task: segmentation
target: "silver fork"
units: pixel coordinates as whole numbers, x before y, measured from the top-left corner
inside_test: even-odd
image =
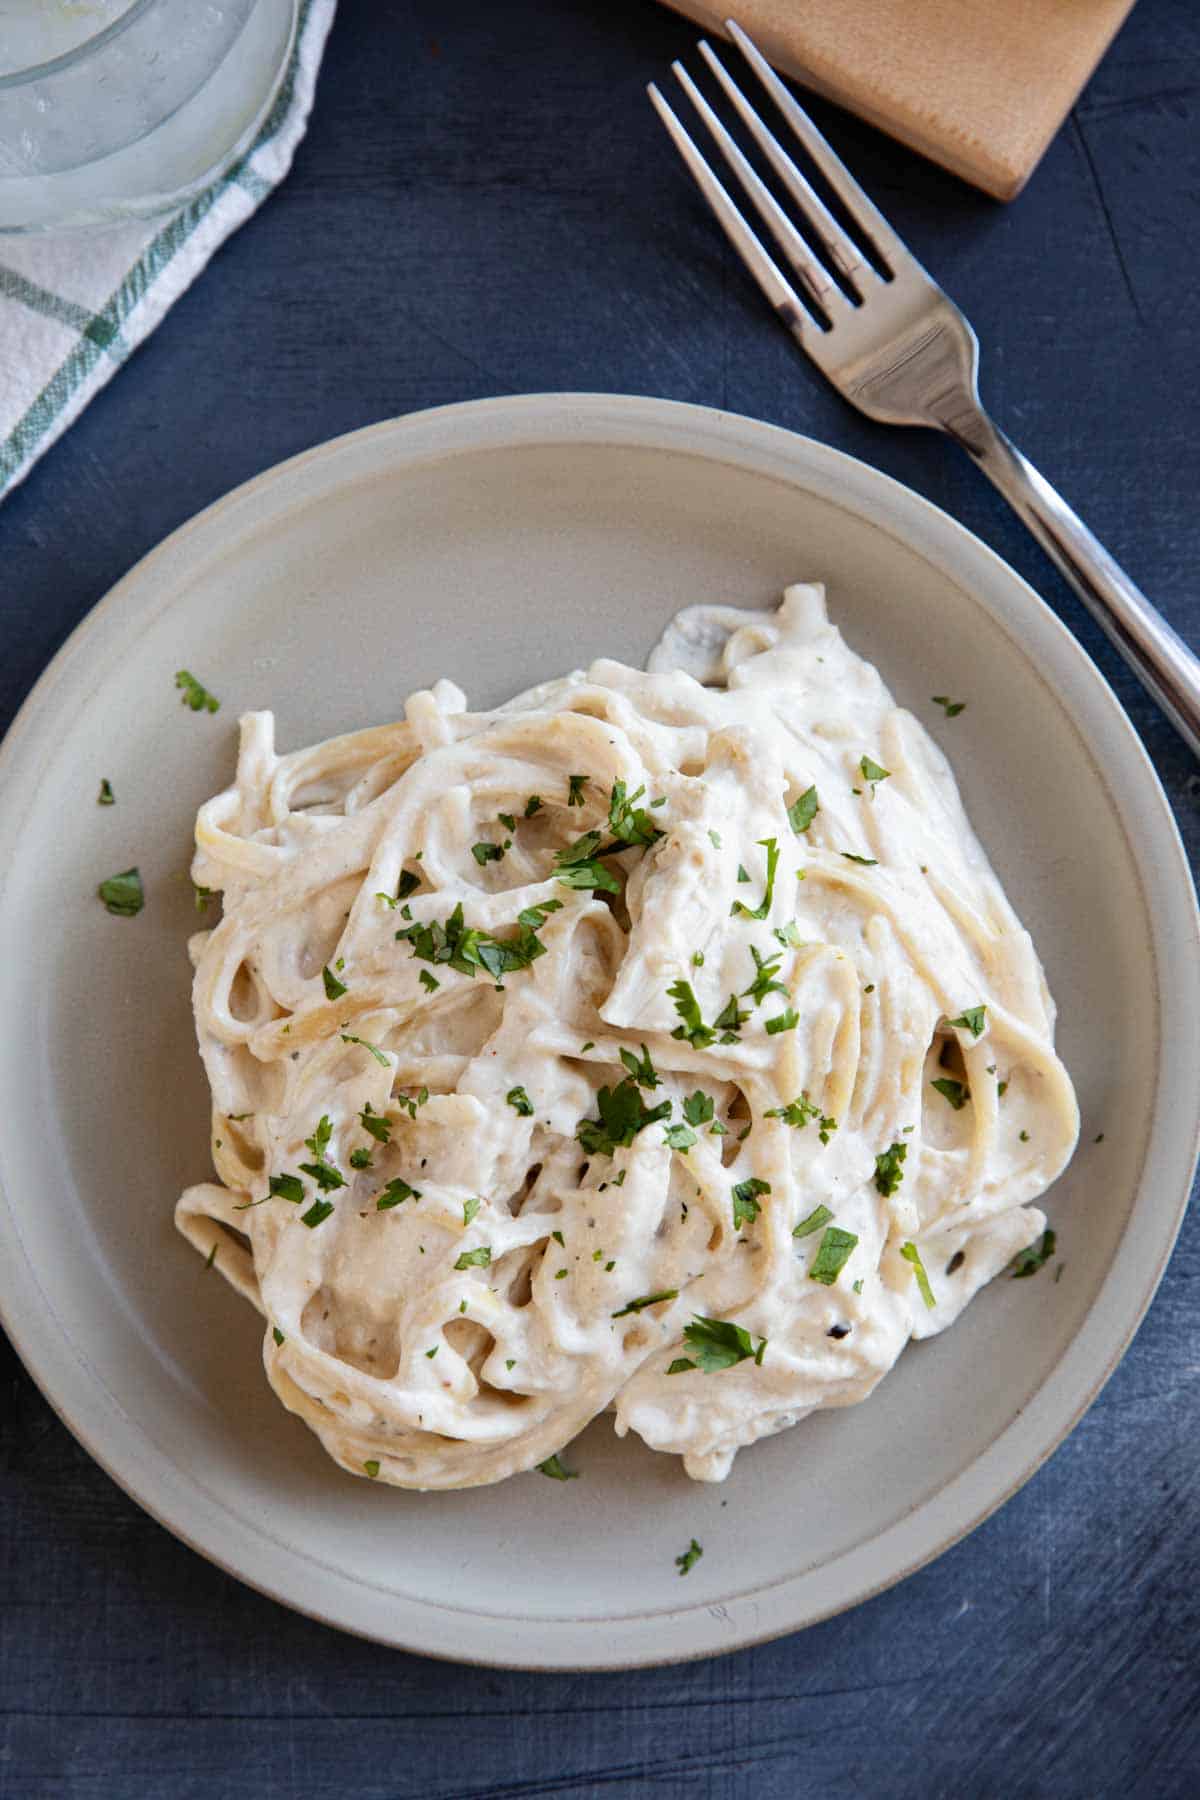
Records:
[[[725,28],[852,222],[862,242],[843,229],[705,41],[699,51],[821,249],[819,257],[757,174],[680,62],[672,70],[806,295],[806,304],[759,241],[655,84],[648,87],[650,98],[719,223],[796,343],[849,402],[878,421],[939,428],[961,445],[997,487],[1059,568],[1195,754],[1200,755],[1200,661],[1055,490],[994,424],[980,404],[977,387],[978,342],[971,325],[903,244],[745,33],[730,19]]]

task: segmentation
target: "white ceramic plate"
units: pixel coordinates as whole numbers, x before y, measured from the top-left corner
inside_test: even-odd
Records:
[[[816,444],[737,417],[652,400],[551,396],[487,401],[380,426],[308,453],[242,488],[177,533],[126,578],[62,649],[26,705],[0,757],[0,1188],[0,1306],[26,1364],[82,1443],[151,1513],[204,1554],[275,1597],[337,1625],[421,1652],[507,1666],[607,1668],[718,1652],[797,1628],[880,1589],[939,1553],[1012,1493],[1073,1426],[1125,1349],[1161,1275],[1189,1192],[1200,1106],[1200,962],[1192,885],[1165,796],[1110,690],[1052,613],[1002,562],[945,516],[874,471]],[[195,923],[187,871],[195,806],[230,778],[238,712],[273,706],[284,748],[395,716],[409,690],[448,673],[483,706],[604,652],[640,662],[674,609],[700,599],[763,606],[798,577],[826,581],[832,617],[951,751],[971,815],[1042,955],[1060,1008],[1060,1048],[1079,1088],[1085,1135],[1074,1166],[1049,1197],[1065,1272],[987,1289],[952,1332],[907,1353],[867,1404],[812,1420],[741,1455],[725,1487],[691,1485],[675,1463],[594,1423],[571,1454],[584,1478],[564,1486],[532,1474],[495,1488],[423,1497],[345,1478],[266,1389],[257,1318],[172,1230],[177,1190],[207,1173],[207,1091],[193,1043],[184,939]],[[149,897],[138,919],[111,918],[93,898],[97,879],[137,862]],[[186,665],[222,697],[217,717],[182,710],[171,682]],[[705,1555],[683,1583],[672,1560],[695,1535]],[[934,691],[969,700],[952,723],[928,701]],[[115,808],[94,803],[102,775],[115,785]]]

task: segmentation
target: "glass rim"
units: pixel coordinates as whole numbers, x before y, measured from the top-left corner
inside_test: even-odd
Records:
[[[0,91],[36,83],[66,72],[97,52],[101,51],[128,29],[159,0],[131,0],[125,11],[94,34],[69,50],[44,62],[0,75]]]

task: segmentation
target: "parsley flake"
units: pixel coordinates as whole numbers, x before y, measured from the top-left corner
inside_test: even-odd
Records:
[[[1052,1228],[1047,1227],[1039,1239],[1017,1254],[1010,1265],[1012,1278],[1030,1278],[1056,1254],[1056,1234]]]
[[[957,716],[964,710],[967,703],[952,701],[948,696],[932,696],[933,703],[939,705],[943,708],[946,718],[953,718]]]
[[[716,1030],[704,1024],[699,1006],[693,990],[687,981],[679,978],[666,990],[682,1023],[672,1031],[673,1038],[686,1040],[696,1048],[704,1048],[711,1044]]]
[[[329,967],[325,966],[322,971],[322,976],[326,998],[331,1001],[338,999],[348,991],[347,985],[340,981],[334,974]]]
[[[523,1085],[517,1085],[509,1089],[506,1095],[506,1103],[512,1107],[519,1116],[526,1117],[533,1116],[535,1109]]]
[[[622,1047],[619,1051],[620,1060],[630,1076],[639,1086],[652,1090],[662,1084],[655,1069],[644,1041],[641,1045],[642,1056],[640,1059],[627,1049]]]
[[[848,1260],[858,1241],[857,1235],[832,1225],[826,1228],[818,1246],[816,1255],[808,1271],[809,1278],[827,1286],[832,1286]]]
[[[578,1472],[567,1469],[562,1463],[558,1455],[555,1454],[536,1466],[539,1472],[552,1479],[563,1482],[578,1478]]]
[[[799,1022],[799,1015],[793,1008],[789,1007],[779,1014],[766,1021],[766,1032],[770,1035],[775,1035],[795,1029]]]
[[[656,1292],[634,1299],[618,1310],[612,1313],[611,1317],[615,1319],[631,1314],[639,1313],[646,1308],[678,1297],[678,1289],[670,1289]]]
[[[936,1307],[936,1300],[917,1246],[910,1240],[901,1245],[900,1255],[912,1266],[915,1279],[922,1298],[927,1308],[932,1309]]]
[[[799,1222],[793,1230],[792,1235],[794,1239],[802,1239],[820,1229],[833,1218],[833,1213],[827,1206],[820,1204],[804,1219]]]
[[[272,1335],[276,1346],[281,1346],[285,1341],[285,1337],[278,1327],[272,1326]]]
[[[469,1226],[479,1211],[482,1201],[480,1197],[471,1197],[464,1202],[463,1211],[463,1221],[464,1227]]]
[[[750,948],[755,967],[755,976],[749,987],[742,991],[742,997],[750,997],[755,1005],[759,1004],[772,992],[787,994],[787,988],[777,977],[781,961],[781,953],[764,957],[753,944]]]
[[[647,1126],[670,1115],[672,1103],[669,1099],[650,1109],[645,1108],[638,1085],[630,1076],[613,1089],[602,1085],[597,1096],[598,1118],[580,1120],[576,1133],[577,1140],[588,1154],[612,1155],[616,1146],[632,1144],[634,1137]]]
[[[401,1178],[392,1178],[376,1199],[376,1210],[381,1211],[389,1210],[410,1199],[421,1199],[421,1193]]]
[[[180,670],[175,673],[174,684],[176,688],[182,690],[182,703],[194,712],[207,711],[214,714],[219,708],[219,701],[188,670]]]
[[[583,791],[584,787],[589,784],[589,778],[582,774],[571,774],[569,779],[568,807],[583,807],[585,803]]]
[[[282,1198],[294,1204],[301,1204],[305,1196],[303,1184],[297,1175],[286,1173],[270,1176],[268,1183],[268,1197],[277,1197]]]
[[[103,806],[111,806],[115,804],[115,795],[111,784],[107,778],[101,778],[97,800],[97,804]]]
[[[865,755],[861,758],[859,766],[863,777],[871,787],[873,798],[878,783],[890,778],[890,772]]]
[[[704,1373],[719,1372],[749,1358],[761,1365],[767,1342],[763,1337],[756,1348],[748,1331],[735,1323],[696,1315],[691,1323],[684,1328],[683,1337],[695,1356],[695,1362],[685,1363],[689,1367],[697,1367]],[[680,1363],[687,1359],[678,1359],[667,1372],[681,1372]]]
[[[713,1097],[697,1089],[682,1102],[683,1116],[689,1125],[697,1126],[713,1120],[715,1108]]]
[[[386,1145],[391,1141],[391,1123],[385,1116],[375,1113],[368,1101],[359,1116],[360,1123],[366,1131],[380,1143]]]
[[[426,991],[431,993],[438,990],[441,984],[437,978],[428,970],[422,969],[419,973],[419,980]]]
[[[356,1170],[368,1169],[372,1166],[370,1149],[364,1147],[359,1147],[352,1151],[349,1157],[349,1165]]]
[[[527,819],[531,818],[542,808],[543,802],[539,795],[534,794],[529,796],[525,806],[523,816]]]
[[[770,1184],[756,1177],[752,1177],[732,1187],[734,1229],[738,1232],[746,1223],[752,1223],[758,1216],[761,1209],[757,1196],[771,1193]]]
[[[378,1477],[380,1470],[380,1464],[378,1460],[374,1459],[369,1459],[363,1463],[363,1467],[369,1478],[374,1479]]]
[[[842,858],[864,866],[878,866],[877,859],[871,859],[853,853],[841,852]]]
[[[973,1037],[977,1038],[984,1032],[986,1019],[986,1005],[978,1005],[965,1010],[956,1018],[949,1020],[949,1024],[953,1027],[970,1031]]]
[[[941,1094],[956,1111],[962,1110],[970,1097],[970,1091],[967,1084],[951,1078],[939,1078],[932,1081],[930,1085]]]
[[[144,891],[139,871],[136,866],[108,878],[98,885],[97,894],[109,913],[118,916],[132,917],[139,913],[144,905]]]
[[[877,1155],[875,1159],[876,1166],[874,1180],[877,1191],[885,1197],[889,1197],[896,1192],[903,1178],[902,1166],[906,1158],[908,1146],[904,1143],[894,1142],[887,1150]]]
[[[686,1124],[677,1123],[666,1126],[664,1142],[667,1147],[685,1154],[697,1141],[696,1133]]]
[[[340,1035],[342,1041],[349,1044],[354,1044],[367,1050],[376,1062],[386,1068],[390,1066],[386,1055],[378,1046],[359,1036],[342,1031]]]
[[[488,1268],[491,1263],[491,1250],[489,1246],[480,1246],[472,1250],[462,1252],[456,1260],[453,1266],[456,1271],[463,1271],[472,1267]]]
[[[504,847],[484,841],[472,844],[472,856],[481,867],[492,861],[500,861],[505,853]]]
[[[695,1538],[691,1538],[688,1548],[674,1559],[681,1577],[687,1575],[691,1569],[703,1554],[703,1549]]]
[[[314,1229],[326,1220],[335,1210],[333,1202],[318,1197],[313,1202],[309,1209],[301,1215],[301,1222],[310,1229]],[[340,1176],[336,1185],[343,1185]]]
[[[800,836],[808,830],[820,809],[817,790],[814,784],[803,792],[792,806],[787,809],[789,822],[795,835]]]
[[[772,837],[757,841],[767,851],[767,868],[764,897],[759,906],[753,909],[747,907],[739,901],[735,901],[731,908],[731,914],[764,921],[768,916],[771,906],[776,872],[780,854],[777,839]]]

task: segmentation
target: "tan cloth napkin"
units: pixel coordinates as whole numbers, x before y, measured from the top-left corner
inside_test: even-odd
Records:
[[[667,0],[714,34],[731,13],[775,66],[1000,199],[1012,199],[1024,185],[1132,6],[1134,0],[741,0],[721,6],[698,0]]]

